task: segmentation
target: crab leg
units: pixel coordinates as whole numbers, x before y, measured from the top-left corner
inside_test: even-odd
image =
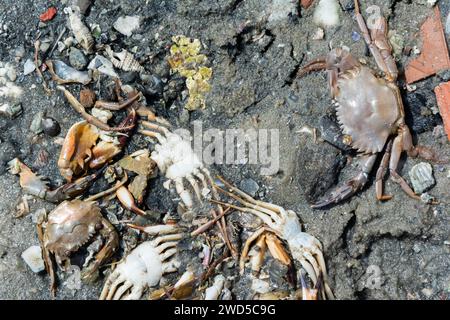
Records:
[[[107,239],[107,241],[100,251],[96,254],[95,259],[95,263],[91,264],[87,269],[83,270],[82,277],[84,279],[91,280],[95,280],[94,272],[107,260],[115,253],[115,249],[119,247],[119,239],[117,234],[112,224],[106,219],[102,219],[102,228],[100,229],[100,233],[103,238]]]
[[[133,125],[125,127],[111,127],[97,118],[86,112],[85,108],[81,104],[64,86],[58,85],[56,88],[61,91],[62,91],[72,107],[83,117],[86,121],[102,130],[107,131],[127,131],[132,129],[135,126]]]
[[[237,259],[238,255],[238,253],[231,243],[229,239],[227,227],[226,220],[223,214],[223,209],[221,205],[218,206],[218,213],[217,215],[214,209],[212,213],[214,219],[218,217],[218,216],[222,216],[218,222],[217,223],[218,228],[221,233],[223,238],[233,257]],[[220,198],[218,193],[215,187],[216,186],[212,178],[208,169],[206,168],[201,168],[202,172],[205,174],[206,178],[211,186],[212,186],[212,193],[213,197],[215,200],[219,200]]]
[[[122,109],[130,105],[140,97],[140,94],[136,94],[135,96],[131,98],[119,103],[115,102],[111,102],[100,100],[96,101],[94,107],[99,108],[107,109],[108,110],[117,111]]]
[[[383,190],[382,179],[389,164],[392,146],[392,140],[390,140],[387,146],[381,162],[380,166],[377,171],[376,176],[376,180],[375,184],[376,190],[376,196],[378,200],[388,200],[392,198],[392,196],[387,195],[383,195]]]
[[[378,17],[375,28],[370,29],[370,34],[363,17],[361,14],[358,0],[354,0],[356,20],[366,42],[377,64],[381,70],[385,72],[386,78],[390,83],[396,80],[398,75],[398,71],[394,60],[391,54],[392,49],[386,38],[387,28],[386,19],[382,16]]]
[[[399,134],[394,138],[392,149],[392,153],[389,164],[389,168],[392,180],[400,185],[403,190],[412,198],[420,200],[420,196],[415,193],[404,179],[397,171],[397,167],[400,160],[401,155],[404,150],[404,144],[403,135]]]
[[[352,179],[348,181],[342,186],[333,191],[327,198],[320,200],[311,206],[313,208],[321,208],[329,205],[335,203],[342,201],[348,198],[354,194],[362,188],[366,183],[368,179],[368,176],[375,162],[377,156],[375,153],[370,155],[364,156],[363,161],[361,172],[357,176]]]
[[[49,252],[46,248],[44,244],[44,232],[42,227],[42,223],[38,223],[36,227],[37,227],[37,231],[38,237],[42,252],[42,257],[43,257],[46,270],[50,277],[50,290],[53,298],[54,297],[56,296],[56,277],[54,268],[54,264]]]
[[[301,78],[302,77],[306,74],[312,71],[316,71],[326,69],[326,58],[322,57],[319,57],[309,62],[298,71],[297,76],[297,77]]]
[[[241,190],[233,186],[222,177],[218,175],[218,179],[232,192],[235,192],[239,194],[243,199],[247,200],[247,201],[259,206],[273,211],[277,213],[279,213],[284,209],[279,206],[274,204],[273,204],[253,199],[252,197]]]

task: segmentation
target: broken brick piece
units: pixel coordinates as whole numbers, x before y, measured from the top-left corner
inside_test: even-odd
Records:
[[[437,86],[434,91],[436,96],[439,109],[439,111],[443,120],[445,130],[449,141],[450,141],[450,80],[449,82],[443,83]]]
[[[40,15],[40,21],[45,22],[53,19],[57,12],[56,8],[54,7],[50,7],[49,9],[44,12],[44,13]]]
[[[406,68],[405,73],[406,80],[408,84],[418,81],[436,73],[441,70],[450,69],[450,60],[442,24],[441,19],[440,11],[438,6],[436,6],[433,13],[425,21],[420,28],[423,44],[420,56],[409,62]]]
[[[301,5],[303,8],[308,9],[310,7],[314,0],[300,0]]]

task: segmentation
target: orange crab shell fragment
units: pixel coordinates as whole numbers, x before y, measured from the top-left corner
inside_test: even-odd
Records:
[[[412,83],[425,78],[438,72],[450,68],[450,60],[444,32],[442,24],[440,11],[438,6],[436,5],[433,14],[428,17],[422,25],[420,30],[423,43],[422,52],[419,57],[409,62],[406,68],[405,73],[406,80],[408,84]]]
[[[84,165],[86,161],[91,155],[91,148],[95,145],[99,135],[98,129],[95,126],[91,125],[85,121],[80,121],[82,122],[75,123],[69,130],[64,141],[60,154],[58,162],[58,166],[61,174],[66,180],[70,182],[73,176],[77,174],[84,169]]]
[[[440,113],[442,117],[444,125],[445,130],[447,134],[448,139],[450,142],[450,80],[449,82],[443,83],[439,85],[434,89]]]

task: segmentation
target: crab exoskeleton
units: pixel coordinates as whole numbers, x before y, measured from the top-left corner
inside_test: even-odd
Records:
[[[105,283],[100,298],[102,300],[117,300],[121,299],[134,300],[140,299],[143,293],[146,289],[158,285],[163,275],[169,273],[177,271],[178,267],[178,263],[174,257],[177,251],[176,247],[178,243],[183,237],[183,233],[180,233],[178,228],[172,225],[155,225],[157,226],[141,227],[139,229],[150,235],[161,235],[152,240],[141,243],[126,256],[125,259],[118,263],[114,271],[110,274]]]
[[[361,155],[361,172],[355,177],[333,192],[327,197],[314,204],[314,208],[322,207],[339,202],[350,197],[364,186],[380,152],[384,152],[381,164],[376,174],[376,195],[378,200],[387,200],[392,197],[383,194],[382,179],[386,169],[389,168],[390,176],[394,182],[398,183],[409,196],[420,200],[420,196],[415,193],[397,171],[397,168],[402,152],[406,151],[411,156],[418,156],[430,160],[437,160],[433,151],[423,146],[414,146],[409,128],[405,122],[405,114],[400,92],[396,84],[398,72],[394,59],[391,54],[392,50],[387,38],[387,23],[385,18],[380,15],[368,30],[359,8],[359,2],[355,0],[355,12],[357,21],[366,42],[378,66],[385,74],[384,78],[377,77],[371,69],[363,65],[346,50],[341,48],[333,49],[326,57],[313,60],[300,70],[299,75],[303,75],[310,71],[326,69],[328,74],[328,81],[332,96],[337,106],[337,117],[342,129],[346,142]]]
[[[82,279],[89,281],[96,279],[98,270],[114,253],[118,249],[119,241],[118,235],[111,223],[102,216],[101,211],[95,202],[78,200],[64,201],[51,212],[49,214],[45,224],[38,224],[38,233],[41,244],[44,259],[47,271],[51,278],[51,290],[54,295],[56,291],[56,279],[53,264],[53,257],[59,267],[65,270],[70,266],[70,261],[71,255],[78,251],[82,247],[99,238],[105,242],[93,259],[82,271]]]
[[[252,243],[265,233],[273,233],[287,243],[290,252],[295,261],[297,261],[310,277],[315,287],[320,288],[320,293],[322,298],[334,299],[334,296],[329,286],[326,266],[322,251],[322,246],[319,240],[310,234],[303,232],[297,214],[291,210],[287,210],[280,206],[265,202],[256,200],[244,192],[233,186],[222,178],[219,178],[229,191],[224,190],[217,186],[216,188],[241,203],[243,207],[230,204],[220,203],[224,205],[241,211],[250,213],[258,217],[263,221],[265,225],[248,238],[242,252],[240,264],[242,273],[249,249]],[[281,247],[270,250],[281,261],[287,261],[289,258]],[[280,246],[272,241],[275,246]]]

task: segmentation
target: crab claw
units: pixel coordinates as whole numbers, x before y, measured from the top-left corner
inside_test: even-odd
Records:
[[[73,199],[75,197],[80,195],[99,177],[106,167],[105,166],[94,173],[84,177],[80,178],[73,182],[65,184],[58,188],[54,190],[48,191],[45,196],[45,200],[55,203],[59,203],[65,200]]]
[[[121,186],[116,192],[117,197],[118,199],[125,208],[137,214],[142,216],[146,215],[145,211],[144,211],[136,206],[133,196],[127,188],[123,186]]]
[[[342,186],[338,188],[331,192],[329,196],[325,198],[320,200],[312,205],[311,207],[316,209],[325,207],[331,204],[335,204],[347,199],[353,195],[363,187],[367,181],[368,178],[366,173],[360,173],[359,175],[352,179],[348,181]]]

